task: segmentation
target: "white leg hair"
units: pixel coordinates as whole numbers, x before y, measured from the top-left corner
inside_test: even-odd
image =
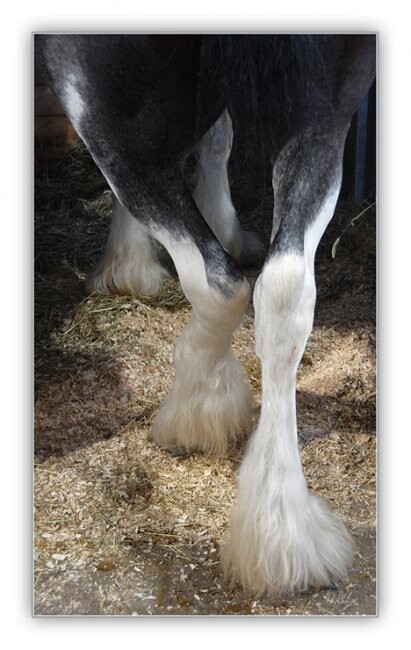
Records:
[[[245,381],[240,363],[234,358],[231,348],[231,341],[233,333],[240,323],[243,314],[248,304],[250,288],[246,280],[232,287],[232,298],[227,298],[208,284],[203,259],[198,250],[185,241],[172,243],[173,257],[183,290],[193,307],[191,318],[174,349],[175,380],[172,388],[155,419],[152,430],[152,437],[159,445],[169,448],[177,447],[189,450],[198,450],[214,453],[222,453],[250,426],[252,414],[252,403],[250,391]],[[168,235],[159,235],[159,239],[168,248]]]
[[[87,279],[86,286],[88,291],[98,293],[115,293],[135,295],[148,295],[156,293],[161,287],[164,281],[170,277],[168,271],[159,263],[152,243],[144,228],[139,223],[121,204],[113,195],[113,211],[109,235],[104,254],[93,273]]]
[[[227,576],[257,594],[291,592],[305,589],[309,586],[328,586],[334,580],[344,578],[352,561],[352,542],[344,526],[321,498],[308,491],[298,451],[295,397],[295,387],[297,368],[312,327],[315,298],[314,255],[319,239],[334,210],[338,192],[336,188],[329,196],[315,222],[306,233],[304,255],[290,254],[274,255],[267,263],[257,283],[254,294],[256,317],[256,348],[262,363],[263,396],[260,422],[250,441],[239,475],[239,496],[232,517],[228,540],[223,552],[223,563]]]
[[[254,233],[243,230],[232,202],[227,171],[227,165],[231,151],[233,135],[231,119],[226,109],[217,121],[209,130],[202,139],[197,148],[199,157],[199,169],[197,183],[192,196],[204,218],[222,245],[237,262],[242,263],[249,261],[262,259],[265,249],[259,237]]]

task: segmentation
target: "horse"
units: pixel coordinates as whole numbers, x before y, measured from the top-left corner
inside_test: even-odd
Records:
[[[270,243],[253,293],[257,351],[262,367],[262,406],[258,425],[249,438],[239,472],[238,493],[221,556],[225,577],[256,595],[302,592],[310,587],[327,587],[346,578],[354,557],[350,533],[324,500],[307,488],[299,454],[296,417],[296,375],[313,323],[316,294],[314,259],[319,241],[334,212],[341,184],[343,151],[350,122],[375,76],[375,34],[159,35],[119,34],[36,34],[35,54],[61,104],[116,196],[113,225],[105,256],[91,284],[117,287],[112,270],[101,280],[114,258],[125,254],[130,266],[138,267],[132,291],[156,290],[165,276],[155,256],[154,242],[159,242],[172,258],[182,288],[192,307],[192,317],[174,348],[175,383],[153,422],[152,439],[167,449],[223,453],[251,426],[252,400],[241,367],[231,350],[231,339],[250,301],[250,289],[241,261],[263,254],[256,236],[242,230],[231,201],[226,168],[232,134],[242,129],[259,148],[261,160],[270,165],[274,202]],[[183,168],[188,156],[197,149],[202,173],[192,194],[184,178]]]

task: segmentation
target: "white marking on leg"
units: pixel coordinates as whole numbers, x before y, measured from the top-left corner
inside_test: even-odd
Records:
[[[193,306],[192,316],[175,347],[174,352],[175,380],[172,389],[153,423],[153,437],[158,444],[168,447],[174,446],[222,454],[232,442],[250,426],[252,411],[251,393],[245,381],[240,363],[234,357],[231,350],[231,341],[234,330],[238,327],[249,300],[249,286],[246,280],[233,287],[233,298],[226,298],[208,285],[204,261],[198,250],[188,241],[172,242],[165,232],[157,236],[170,252],[178,272],[183,290]]]
[[[233,513],[229,540],[223,552],[223,560],[227,574],[256,593],[292,592],[312,586],[323,586],[345,576],[352,559],[352,547],[350,538],[343,525],[322,500],[308,491],[302,469],[298,448],[295,397],[295,385],[297,369],[312,325],[315,299],[314,254],[320,237],[334,210],[338,189],[333,189],[312,227],[307,230],[304,255],[286,254],[271,257],[257,283],[254,296],[256,314],[257,352],[262,361],[263,395],[260,422],[251,440],[240,470],[239,483],[239,498]]]
[[[86,284],[88,291],[98,293],[116,293],[134,295],[150,295],[159,291],[164,281],[170,276],[167,270],[159,263],[152,243],[144,228],[122,205],[114,196],[113,201],[113,212],[109,235],[104,254],[93,273],[89,277]]]
[[[231,120],[227,111],[224,111],[218,120],[205,135],[198,146],[200,168],[196,186],[193,193],[193,197],[201,213],[223,247],[238,261],[248,256],[259,259],[264,253],[264,247],[256,234],[243,230],[232,202],[227,170],[227,165],[231,151],[233,134]]]

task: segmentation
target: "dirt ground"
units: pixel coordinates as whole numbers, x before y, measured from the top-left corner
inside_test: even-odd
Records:
[[[309,487],[326,498],[351,530],[356,546],[355,564],[347,581],[334,589],[315,590],[292,597],[254,599],[237,587],[227,588],[219,565],[219,551],[237,489],[236,478],[246,440],[225,457],[175,456],[155,446],[148,438],[151,421],[172,383],[171,348],[190,317],[190,309],[176,282],[170,282],[159,296],[149,299],[112,296],[86,296],[83,281],[100,256],[109,227],[110,193],[82,148],[74,147],[63,159],[36,163],[35,304],[34,585],[34,615],[231,615],[376,615],[375,261],[375,208],[342,203],[319,248],[316,262],[318,297],[314,329],[299,371],[297,387],[298,420],[301,454]],[[254,325],[251,303],[243,324],[235,336],[234,349],[243,364],[254,396],[256,421],[261,397],[259,361],[254,353]],[[252,210],[246,196],[242,220],[266,236],[271,200],[265,194]],[[334,260],[331,255],[332,245],[341,236]],[[259,272],[254,269],[247,274],[253,283]],[[365,215],[348,225],[366,207]]]

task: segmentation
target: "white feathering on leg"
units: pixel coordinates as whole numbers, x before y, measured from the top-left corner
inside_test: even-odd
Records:
[[[153,422],[152,438],[159,444],[166,447],[181,447],[188,450],[200,450],[213,453],[224,453],[237,437],[249,428],[253,412],[251,395],[240,364],[234,357],[231,350],[231,341],[233,333],[240,323],[249,300],[249,286],[246,279],[232,287],[232,297],[227,298],[208,285],[204,263],[199,251],[181,241],[173,244],[173,258],[178,271],[183,290],[193,306],[192,316],[175,347],[174,352],[175,380],[171,391]],[[165,235],[160,234],[159,239],[166,247],[170,245]]]
[[[344,526],[320,497],[308,491],[299,458],[296,422],[295,385],[297,368],[312,326],[315,299],[314,252],[326,223],[333,211],[337,193],[333,192],[312,228],[306,232],[305,255],[287,254],[273,256],[266,265],[256,285],[254,296],[256,316],[256,347],[262,363],[263,383],[262,411],[259,424],[251,439],[240,470],[238,501],[234,508],[228,537],[222,552],[224,571],[230,580],[239,582],[255,594],[294,592],[312,586],[328,586],[331,582],[345,577],[353,559],[352,541]]]
[[[170,277],[169,273],[158,261],[151,241],[145,230],[133,216],[114,197],[113,212],[109,235],[104,254],[96,268],[86,281],[86,287],[88,291],[96,293],[117,293],[129,295],[150,295],[159,291],[164,281]]]

